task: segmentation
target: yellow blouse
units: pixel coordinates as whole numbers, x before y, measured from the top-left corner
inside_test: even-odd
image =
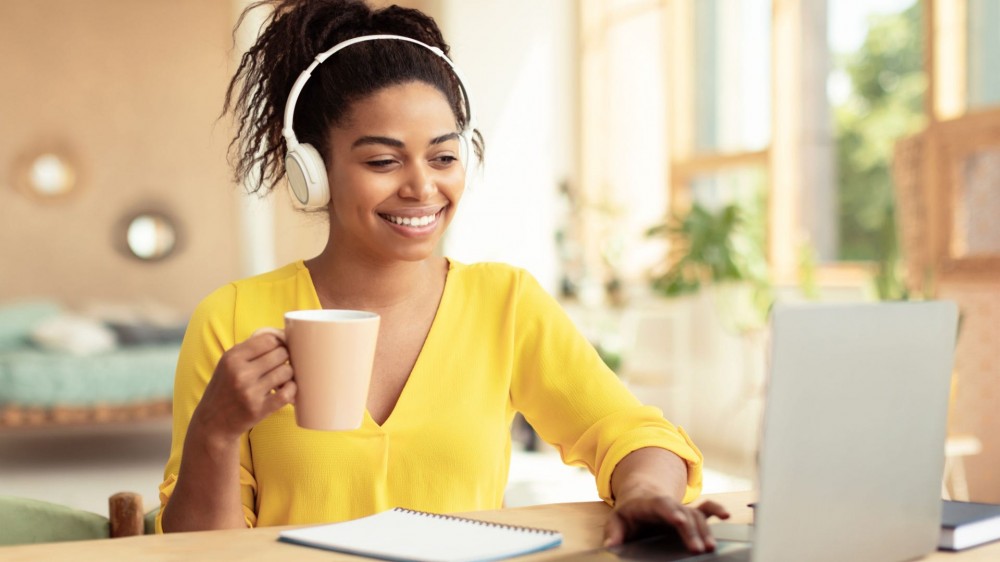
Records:
[[[360,517],[397,506],[433,512],[457,512],[500,508],[507,481],[511,447],[510,428],[516,411],[520,411],[544,440],[556,447],[567,464],[586,466],[595,475],[599,495],[611,503],[610,477],[616,464],[630,452],[651,445],[671,450],[687,461],[689,476],[685,502],[700,494],[702,455],[682,430],[665,421],[657,408],[641,405],[604,363],[557,303],[527,271],[496,263],[464,265],[451,261],[438,311],[423,347],[393,411],[380,427],[367,413],[361,429],[345,432],[326,432],[297,428],[292,405],[282,408],[244,434],[241,445],[241,490],[247,524],[255,526],[332,522]],[[180,352],[174,390],[172,447],[160,492],[161,506],[167,503],[175,486],[188,423],[223,352],[264,326],[282,327],[286,310],[321,308],[308,269],[300,261],[271,272],[224,286],[206,298],[193,314]]]

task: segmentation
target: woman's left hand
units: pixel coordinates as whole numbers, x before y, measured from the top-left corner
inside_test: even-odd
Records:
[[[715,550],[715,542],[706,520],[713,515],[726,520],[730,514],[719,504],[712,501],[706,501],[698,506],[684,505],[672,497],[663,495],[627,498],[616,504],[606,523],[604,533],[604,547],[616,545],[657,527],[673,527],[691,552],[708,552]]]

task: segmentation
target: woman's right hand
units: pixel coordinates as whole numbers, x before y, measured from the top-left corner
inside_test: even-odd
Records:
[[[275,411],[294,401],[296,389],[283,331],[271,328],[257,330],[246,340],[229,349],[222,355],[202,398],[193,415],[191,425],[196,425],[205,437],[213,436],[228,441],[234,440]]]

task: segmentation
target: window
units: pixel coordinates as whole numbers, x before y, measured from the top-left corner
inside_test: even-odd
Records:
[[[828,96],[833,115],[834,148],[836,155],[837,259],[850,262],[870,262],[876,264],[878,295],[883,298],[897,298],[903,295],[902,277],[896,273],[900,257],[893,183],[890,170],[896,140],[920,132],[926,123],[925,108],[926,76],[923,63],[924,30],[922,5],[915,0],[881,0],[867,3],[835,2],[829,3],[829,40],[832,68],[828,81]]]
[[[969,108],[980,108],[1000,104],[1000,29],[1000,4],[994,0],[968,0],[967,32],[968,36],[968,53],[967,100]]]
[[[635,279],[663,256],[663,246],[645,239],[645,230],[664,219],[668,196],[666,159],[669,154],[666,121],[668,91],[664,74],[663,7],[659,1],[618,0],[609,2],[587,2],[580,7],[583,25],[580,38],[583,93],[581,108],[583,168],[577,197],[587,231],[590,274],[603,269],[605,276],[614,279]]]
[[[694,79],[695,83],[694,112],[694,151],[701,153],[739,153],[766,149],[770,141],[771,126],[770,87],[770,0],[702,0],[694,4]]]
[[[931,65],[933,77],[933,119],[945,120],[958,117],[968,112],[982,110],[1000,105],[1000,4],[993,0],[923,0],[927,11],[933,14],[934,42],[934,59]]]
[[[898,257],[890,167],[895,141],[925,128],[929,122],[1000,104],[1000,3],[990,0],[872,0],[865,2],[811,0],[584,0],[581,6],[581,190],[596,206],[614,210],[612,222],[631,226],[618,238],[626,278],[635,279],[663,252],[641,236],[643,229],[696,203],[758,205],[761,236],[775,282],[796,284],[805,253],[815,256],[822,278],[864,282],[874,269],[888,272]],[[591,233],[600,241],[602,229],[591,225]]]

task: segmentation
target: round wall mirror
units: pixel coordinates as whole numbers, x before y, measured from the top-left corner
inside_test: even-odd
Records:
[[[172,220],[164,214],[153,212],[143,212],[132,215],[126,222],[125,231],[126,247],[133,257],[146,261],[160,260],[169,256],[177,248],[178,235],[176,226]]]
[[[45,150],[32,153],[20,159],[17,165],[15,185],[25,194],[36,199],[47,200],[58,199],[70,194],[77,187],[77,172],[76,167],[64,152],[53,150]]]

